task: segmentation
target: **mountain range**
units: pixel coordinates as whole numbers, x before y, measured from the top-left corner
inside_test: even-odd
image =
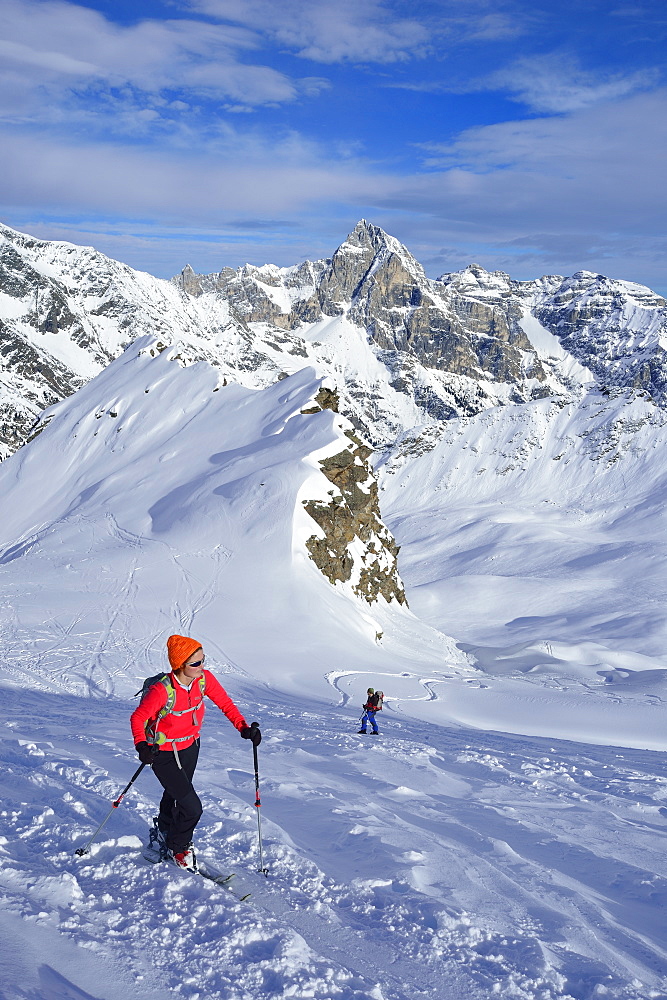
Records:
[[[635,390],[662,407],[667,384],[667,309],[664,299],[642,286],[582,271],[570,277],[550,276],[533,281],[515,281],[503,272],[489,273],[475,264],[432,281],[406,248],[379,228],[362,220],[329,259],[285,267],[247,265],[202,276],[188,266],[169,282],[135,271],[89,248],[41,241],[0,226],[0,329],[3,368],[0,453],[4,458],[25,440],[41,409],[69,395],[116,357],[136,338],[150,333],[166,344],[179,343],[189,360],[208,360],[228,379],[251,388],[261,388],[308,365],[334,381],[340,395],[341,409],[377,451],[390,452],[404,441],[437,439],[448,419],[543,397],[567,399],[580,396],[583,383],[605,392]]]

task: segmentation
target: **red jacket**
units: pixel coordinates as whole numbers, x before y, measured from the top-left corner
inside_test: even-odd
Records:
[[[195,741],[199,736],[205,712],[205,707],[198,678],[194,680],[188,691],[179,683],[172,672],[168,677],[177,695],[171,712],[159,721],[158,731],[168,739],[160,745],[160,750],[184,749]],[[164,684],[159,682],[154,684],[132,714],[130,722],[135,745],[147,740],[146,727],[154,723],[160,710],[166,705],[168,694]],[[204,669],[205,688],[203,693],[220,708],[238,731],[248,725],[239,710],[222,686],[210,671]],[[171,713],[184,712],[179,716]]]

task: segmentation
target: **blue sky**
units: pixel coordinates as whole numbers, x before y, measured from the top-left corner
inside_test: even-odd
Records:
[[[432,277],[476,262],[522,279],[586,269],[641,282],[667,293],[666,171],[667,131],[665,63],[667,12],[664,2],[637,3],[428,0],[420,3],[385,0],[117,0],[75,3],[47,0],[0,0],[0,220],[39,236],[89,244],[135,267],[166,277],[188,264],[204,272],[248,262],[283,264],[329,255],[362,216],[404,241]]]

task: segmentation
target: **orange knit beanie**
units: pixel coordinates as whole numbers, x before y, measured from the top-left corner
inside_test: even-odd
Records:
[[[201,643],[193,638],[177,635],[171,635],[167,641],[167,649],[169,662],[173,670],[177,670],[181,668],[185,662],[197,649],[201,648]]]

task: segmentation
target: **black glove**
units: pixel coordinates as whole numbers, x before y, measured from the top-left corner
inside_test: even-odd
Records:
[[[152,765],[155,757],[156,749],[154,745],[150,745],[147,741],[142,741],[135,745],[140,760],[143,764]]]
[[[246,726],[239,731],[243,739],[250,739],[255,747],[259,746],[262,738],[258,722],[253,722],[250,727]]]

